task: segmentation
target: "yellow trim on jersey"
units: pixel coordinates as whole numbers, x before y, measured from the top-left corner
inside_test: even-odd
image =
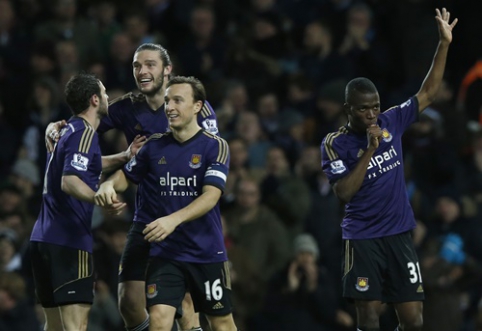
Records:
[[[225,261],[223,264],[223,268],[221,271],[221,272],[223,276],[223,281],[225,288],[231,290],[232,285],[231,284],[231,280],[229,263],[230,263],[229,261]]]
[[[205,131],[203,131],[203,135],[204,134],[210,138],[214,139],[218,141],[219,147],[218,155],[216,161],[217,162],[225,164],[227,161],[229,154],[229,148],[227,142],[223,139],[217,136]]]
[[[333,148],[332,143],[333,145],[334,140],[342,134],[346,134],[348,131],[345,127],[341,127],[338,132],[329,133],[326,138],[325,141],[325,149],[328,156],[331,161],[335,160],[339,157],[337,153]]]
[[[91,146],[93,137],[95,132],[94,131],[91,127],[84,122],[85,128],[81,138],[80,141],[78,149],[81,153],[85,153],[87,154]]]
[[[205,118],[211,115],[211,111],[204,102],[202,109],[201,110],[201,116],[202,114],[203,118]]]
[[[345,258],[344,273],[343,277],[347,275],[351,270],[353,268],[354,260],[354,250],[352,247],[350,251],[350,240],[346,240],[345,245]]]
[[[129,98],[130,99],[132,103],[145,101],[145,96],[142,94],[137,94],[137,95],[132,92],[130,92],[109,102],[109,106],[110,106],[118,102]]]

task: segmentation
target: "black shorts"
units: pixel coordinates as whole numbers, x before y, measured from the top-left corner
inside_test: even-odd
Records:
[[[47,243],[37,242],[30,242],[30,250],[32,266],[37,297],[43,308],[51,308],[64,305],[85,303],[88,304],[93,304],[94,292],[93,261],[91,253],[76,249]]]
[[[144,239],[145,235],[141,232],[145,229],[146,224],[139,222],[133,222],[130,228],[127,236],[127,240],[121,259],[119,269],[119,283],[127,281],[145,281],[150,248],[150,243]]]
[[[377,300],[388,303],[397,303],[424,300],[424,295],[419,262],[413,243],[410,232],[406,232],[401,234],[374,239],[358,240],[344,240],[342,268],[343,276],[343,297],[355,300]]]
[[[183,299],[188,288],[193,300],[195,311],[209,315],[220,316],[226,315],[232,313],[231,292],[231,283],[228,262],[212,263],[200,264],[202,263],[191,263],[175,261],[158,258],[151,258],[149,264],[147,273],[146,290],[147,305],[148,307],[158,304],[163,304],[172,306],[176,308],[180,306]]]

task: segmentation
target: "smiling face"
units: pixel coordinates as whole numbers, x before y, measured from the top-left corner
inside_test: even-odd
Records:
[[[133,61],[133,74],[138,88],[140,92],[148,96],[153,96],[161,90],[164,84],[164,77],[167,77],[171,71],[171,66],[164,67],[162,60],[158,51],[154,50],[143,50],[135,53]]]
[[[344,106],[348,116],[350,127],[357,132],[361,133],[366,132],[366,129],[373,124],[376,124],[380,111],[380,100],[378,92],[364,93],[353,91],[348,97]]]
[[[193,123],[197,125],[196,117],[197,113],[202,109],[202,101],[194,101],[192,86],[184,82],[183,84],[178,84],[172,85],[166,89],[165,96],[165,112],[168,119],[170,128],[174,131],[184,129]]]

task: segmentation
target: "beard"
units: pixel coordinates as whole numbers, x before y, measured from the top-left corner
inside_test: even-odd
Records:
[[[147,96],[153,96],[157,94],[162,88],[164,84],[164,76],[163,74],[157,79],[153,79],[153,86],[150,90],[146,91],[143,91],[138,82],[136,81],[138,88],[141,92],[143,94]]]
[[[108,115],[108,103],[105,102],[101,102],[100,106],[99,104],[99,109],[97,113],[99,118],[101,118],[107,115]]]

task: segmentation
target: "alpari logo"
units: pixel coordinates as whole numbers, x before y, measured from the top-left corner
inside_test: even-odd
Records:
[[[172,176],[171,177],[170,172],[167,172],[167,176],[165,177],[160,177],[159,182],[161,186],[167,186],[172,192],[180,186],[182,186],[187,187],[185,186],[196,187],[197,185],[197,178],[196,176],[190,177],[180,177]]]
[[[384,162],[388,162],[389,161],[393,158],[397,156],[396,150],[395,149],[393,144],[389,150],[384,152],[380,155],[377,155],[371,158],[370,162],[367,168],[367,170],[374,168],[372,167],[377,167],[382,170]]]

